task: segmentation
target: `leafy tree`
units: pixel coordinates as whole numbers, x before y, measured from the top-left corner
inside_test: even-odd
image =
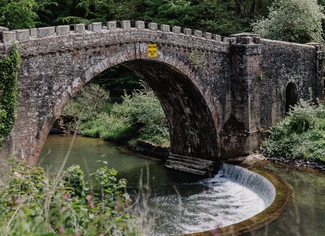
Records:
[[[253,31],[263,37],[278,40],[305,43],[311,41],[319,42],[323,41],[322,21],[325,17],[323,11],[324,7],[319,5],[316,0],[278,0],[273,3],[269,10],[270,12],[269,17],[258,20],[252,24]]]
[[[46,11],[46,7],[52,4],[56,6],[56,2],[52,2],[51,0],[0,0],[0,25],[7,27],[11,29],[18,29],[31,28],[35,27],[37,22],[35,20],[39,19],[38,14],[35,12],[38,10],[42,11]]]
[[[91,80],[91,83],[99,84],[103,88],[108,91],[110,91],[111,102],[122,102],[121,96],[124,95],[124,90],[129,95],[135,89],[140,89],[141,87],[140,83],[141,77],[131,70],[121,65],[116,65],[103,72],[99,74]]]
[[[207,31],[225,36],[231,34],[245,31],[249,29],[251,20],[256,16],[265,15],[267,14],[267,10],[271,0],[225,0],[223,1],[217,0],[153,0],[151,1],[146,1],[147,7],[144,18],[145,20],[164,24],[174,25]]]

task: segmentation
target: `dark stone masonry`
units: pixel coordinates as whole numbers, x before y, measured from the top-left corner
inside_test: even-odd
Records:
[[[225,37],[222,42],[220,36],[195,30],[173,27],[137,21],[134,29],[129,21],[123,21],[118,29],[116,22],[109,22],[103,28],[102,23],[93,23],[86,28],[84,24],[40,28],[9,31],[5,27],[0,28],[0,55],[8,55],[15,39],[22,59],[18,80],[18,98],[17,123],[0,152],[1,172],[6,168],[4,164],[11,154],[15,153],[16,157],[27,160],[30,165],[35,165],[44,143],[51,128],[63,108],[82,86],[98,74],[116,64],[122,64],[139,74],[154,90],[165,112],[170,131],[171,155],[178,158],[167,159],[170,168],[196,173],[194,165],[190,165],[181,157],[187,157],[213,165],[238,155],[248,154],[258,147],[260,143],[267,134],[266,130],[284,117],[286,110],[286,101],[309,97],[309,88],[311,88],[313,97],[323,99],[324,90],[323,73],[323,65],[324,53],[321,45],[313,44],[306,45],[262,39],[253,34],[244,33]],[[157,44],[157,57],[148,57],[148,44]]]

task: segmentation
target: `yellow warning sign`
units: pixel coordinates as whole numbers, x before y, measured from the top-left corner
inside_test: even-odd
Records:
[[[149,44],[148,47],[148,57],[157,57],[157,45],[155,44]]]

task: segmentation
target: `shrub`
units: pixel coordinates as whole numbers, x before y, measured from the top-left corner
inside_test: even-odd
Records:
[[[81,120],[86,121],[92,119],[102,112],[108,110],[112,107],[109,103],[109,93],[97,84],[88,84],[82,88],[75,96],[64,108],[62,112],[66,114],[75,116]]]
[[[127,193],[122,191],[126,186],[126,179],[117,180],[116,177],[117,172],[113,169],[102,167],[92,174],[94,181],[93,186],[85,182],[83,172],[77,164],[73,166],[63,173],[52,178],[46,176],[42,168],[38,167],[31,168],[24,163],[17,164],[14,160],[11,160],[12,171],[6,187],[1,191],[0,206],[0,231],[5,235],[11,236],[32,235],[38,236],[43,235],[97,235],[101,234],[106,235],[133,235],[140,229],[134,224],[134,220],[128,214],[129,210],[130,198]]]
[[[82,135],[92,137],[101,137],[108,141],[125,142],[138,138],[161,144],[169,144],[169,131],[164,112],[159,101],[152,90],[144,86],[143,90],[134,90],[130,96],[126,93],[122,96],[123,102],[120,104],[116,103],[111,107],[110,112],[103,112],[97,115],[97,116],[81,125],[83,131]],[[131,142],[134,147],[135,141]]]
[[[306,101],[300,100],[300,102],[292,108],[287,117],[281,122],[270,128],[270,137],[265,140],[260,148],[262,152],[270,156],[282,156],[291,159],[297,159],[316,160],[325,161],[325,107],[322,103],[317,106],[310,101]]]
[[[129,122],[128,123],[129,126],[134,127],[138,130],[139,134],[138,138],[154,142],[160,144],[169,142],[169,131],[165,115],[163,110],[159,101],[152,90],[145,86],[142,90],[137,90],[133,91],[131,95],[124,94],[123,99],[123,104],[115,104],[110,113],[118,117],[127,117]]]

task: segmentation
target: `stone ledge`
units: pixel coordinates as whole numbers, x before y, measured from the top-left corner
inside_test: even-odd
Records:
[[[163,160],[165,160],[169,152],[170,148],[170,146],[160,146],[152,142],[146,141],[144,141],[139,139],[138,138],[137,143],[136,151],[143,153],[143,154],[159,158]]]

